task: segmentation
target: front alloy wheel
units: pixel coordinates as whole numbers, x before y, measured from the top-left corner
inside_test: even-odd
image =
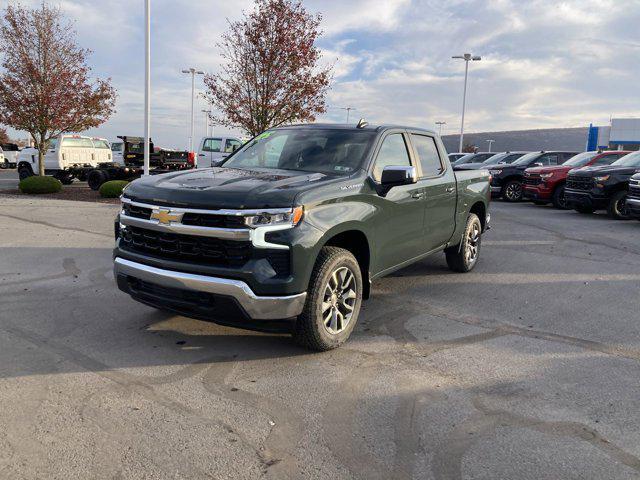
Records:
[[[513,202],[517,202],[521,200],[523,196],[522,186],[521,182],[517,181],[511,181],[505,186],[504,193],[504,197],[506,201]]]
[[[362,300],[363,284],[361,269],[354,255],[346,249],[331,246],[322,248],[314,266],[309,285],[306,302],[302,313],[298,316],[293,333],[294,339],[298,344],[317,351],[325,351],[338,347],[348,339],[357,322]]]
[[[340,333],[347,327],[352,317],[357,296],[355,276],[348,267],[341,267],[333,272],[329,279],[325,288],[324,299],[322,305],[322,313],[324,325],[327,332],[333,335]]]

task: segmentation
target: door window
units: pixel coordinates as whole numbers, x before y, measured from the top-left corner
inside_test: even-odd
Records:
[[[593,166],[604,166],[609,165],[620,158],[621,158],[620,155],[616,154],[611,154],[613,155],[607,155],[603,156],[595,161],[592,165]]]
[[[387,166],[411,166],[410,159],[405,141],[403,135],[399,133],[387,136],[384,140],[377,156],[373,170],[373,177],[378,183],[381,179],[383,169]]]
[[[231,153],[233,152],[235,146],[235,149],[239,149],[242,145],[243,144],[239,141],[234,139],[227,139],[225,143],[225,153]]]
[[[558,154],[553,153],[553,154],[549,153],[551,154],[547,154],[543,155],[534,161],[534,163],[541,163],[543,166],[556,165],[558,164]]]
[[[203,147],[203,151],[208,152],[220,152],[221,150],[221,139],[219,138],[207,138],[204,142]]]
[[[431,137],[424,135],[411,134],[411,138],[419,159],[422,170],[422,177],[431,177],[440,175],[444,171],[434,139]]]

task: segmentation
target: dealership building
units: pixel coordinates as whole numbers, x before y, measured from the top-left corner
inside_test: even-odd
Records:
[[[611,126],[590,126],[588,131],[587,150],[590,151],[601,149],[628,150],[640,150],[640,118],[620,118],[618,119],[611,119]]]

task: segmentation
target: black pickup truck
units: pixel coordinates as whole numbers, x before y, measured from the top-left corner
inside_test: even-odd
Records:
[[[131,181],[138,178],[143,174],[144,156],[144,137],[118,136],[119,141],[111,144],[114,162],[102,163],[87,173],[86,177],[89,187],[93,190],[98,190],[103,183],[112,180],[124,180]],[[149,140],[150,153],[149,166],[152,174],[158,174],[181,170],[192,169],[194,165],[193,158],[189,158],[189,152],[164,149],[156,149],[153,140]]]
[[[509,202],[517,202],[523,200],[523,192],[524,173],[526,169],[534,166],[539,167],[555,165],[560,165],[573,156],[578,152],[554,151],[541,151],[526,154],[508,165],[497,165],[490,167],[490,172],[492,176],[491,187],[493,197],[500,197]]]
[[[581,213],[592,213],[597,210],[605,209],[610,217],[617,219],[630,219],[630,213],[627,203],[627,197],[629,186],[629,181],[632,176],[640,171],[640,152],[634,152],[623,157],[610,165],[587,167],[573,170],[568,173],[565,191],[565,197],[568,206]]]
[[[635,219],[640,220],[640,172],[631,177],[629,184],[629,188],[627,200],[626,205],[628,209],[630,216]]]
[[[129,184],[123,192],[122,209],[115,224],[114,272],[119,288],[140,302],[195,318],[264,331],[286,331],[292,333],[297,342],[315,350],[331,349],[345,342],[356,324],[362,300],[368,298],[372,281],[434,253],[444,251],[448,265],[453,271],[466,272],[475,267],[479,257],[482,233],[488,228],[490,192],[487,171],[453,172],[440,138],[430,130],[393,126],[370,126],[361,121],[357,126],[313,124],[275,128],[255,137],[218,167],[144,177]]]

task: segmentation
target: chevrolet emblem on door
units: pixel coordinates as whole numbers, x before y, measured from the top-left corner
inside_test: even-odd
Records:
[[[173,213],[169,210],[154,210],[149,218],[157,220],[161,224],[168,225],[172,222],[180,222],[182,218],[183,214],[181,213]]]

